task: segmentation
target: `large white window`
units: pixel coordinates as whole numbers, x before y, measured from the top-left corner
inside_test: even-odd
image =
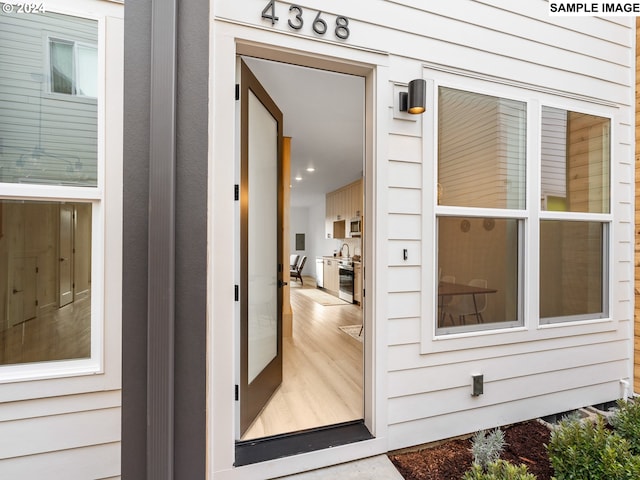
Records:
[[[32,15],[8,14],[0,16],[0,39],[10,53],[0,56],[0,67],[4,80],[0,85],[0,138],[2,143],[0,149],[0,369],[2,380],[42,376],[61,369],[69,373],[100,370],[102,357],[101,333],[103,288],[102,257],[103,180],[99,164],[99,102],[98,21],[90,19],[48,12],[37,16],[38,22],[33,21]],[[73,31],[82,41],[60,40]]]
[[[522,325],[521,309],[522,237],[526,203],[526,106],[523,102],[441,87],[438,94],[438,204],[436,208],[438,280],[437,333],[444,333]]]
[[[436,334],[441,335],[479,330],[502,329],[525,325],[525,295],[539,299],[537,324],[608,318],[608,281],[610,214],[610,118],[544,106],[537,107],[540,130],[527,125],[529,103],[440,86],[437,90],[438,106],[437,129],[437,177],[436,234],[437,282]],[[531,161],[539,168],[539,184],[532,186],[525,177]],[[527,159],[527,141],[534,130],[539,158]],[[539,234],[539,251],[532,251],[533,239],[525,234],[533,229]],[[539,276],[539,284],[535,286],[529,280]]]
[[[541,206],[540,239],[540,315],[542,323],[550,323],[607,317],[608,313],[607,264],[607,253],[609,225],[607,215],[610,211],[609,177],[610,165],[610,120],[602,117],[543,106],[541,118]]]

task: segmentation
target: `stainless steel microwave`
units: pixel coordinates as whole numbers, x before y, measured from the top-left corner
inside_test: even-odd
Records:
[[[361,227],[362,228],[361,218],[355,218],[350,221],[349,237],[360,237],[362,233]]]

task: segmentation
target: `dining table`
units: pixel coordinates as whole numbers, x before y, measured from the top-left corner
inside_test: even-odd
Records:
[[[496,293],[497,289],[464,284],[455,283],[440,281],[438,285],[438,296],[439,300],[438,305],[441,312],[444,312],[444,298],[448,296],[466,295],[470,295],[472,296],[477,323],[480,323],[480,313],[477,306],[476,295]]]

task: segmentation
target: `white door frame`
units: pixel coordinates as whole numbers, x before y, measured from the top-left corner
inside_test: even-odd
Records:
[[[334,45],[225,22],[214,22],[212,48],[210,52],[210,104],[211,120],[209,208],[209,248],[208,281],[209,285],[208,334],[208,446],[209,451],[208,478],[213,479],[271,478],[339,463],[387,451],[386,391],[385,384],[386,370],[385,269],[375,267],[386,265],[385,237],[386,197],[379,198],[376,192],[386,192],[386,129],[387,105],[392,101],[387,74],[387,56],[381,53]],[[375,439],[241,467],[234,469],[236,403],[234,399],[235,372],[233,367],[237,357],[233,274],[237,245],[233,226],[235,207],[233,198],[234,172],[232,163],[237,145],[235,130],[236,103],[233,95],[236,79],[236,55],[245,55],[363,76],[365,80],[365,199],[368,218],[364,247],[366,251],[365,305],[364,386],[365,409],[364,414],[365,423]],[[294,43],[298,50],[290,49]]]

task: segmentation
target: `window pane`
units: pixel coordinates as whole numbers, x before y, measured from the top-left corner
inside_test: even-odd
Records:
[[[560,221],[542,221],[540,225],[540,318],[547,318],[546,322],[574,320],[576,315],[582,318],[601,318],[605,316],[603,287],[604,281],[604,262],[603,258],[605,233],[605,225],[597,222]]]
[[[442,217],[438,219],[438,265],[439,277],[438,300],[438,328],[477,329],[495,327],[504,322],[518,322],[519,262],[519,221],[514,219]]]
[[[97,48],[83,45],[79,45],[77,49],[78,54],[77,75],[77,94],[96,98],[98,89],[97,80],[98,65],[97,58]]]
[[[442,87],[439,89],[438,138],[438,196],[440,205],[495,208],[525,209],[526,125],[526,103]]]
[[[609,213],[610,119],[548,107],[542,107],[542,209],[574,212]]]
[[[91,354],[91,245],[92,239],[91,204],[77,203],[0,201],[0,263],[2,267],[0,271],[0,306],[0,364],[4,365],[67,359],[88,358]]]
[[[73,76],[79,73],[73,64],[74,41],[89,45],[97,45],[98,33],[98,21],[51,13],[35,15],[16,14],[0,14],[0,32],[12,32],[0,38],[0,49],[10,53],[0,55],[0,70],[4,79],[0,84],[0,182],[84,186],[97,186],[97,99],[74,94]],[[81,55],[83,86],[91,93],[91,83],[87,79],[89,68],[96,69],[97,64],[89,52]]]
[[[73,44],[51,41],[50,48],[51,80],[51,91],[57,93],[70,94],[74,94],[73,85]]]

